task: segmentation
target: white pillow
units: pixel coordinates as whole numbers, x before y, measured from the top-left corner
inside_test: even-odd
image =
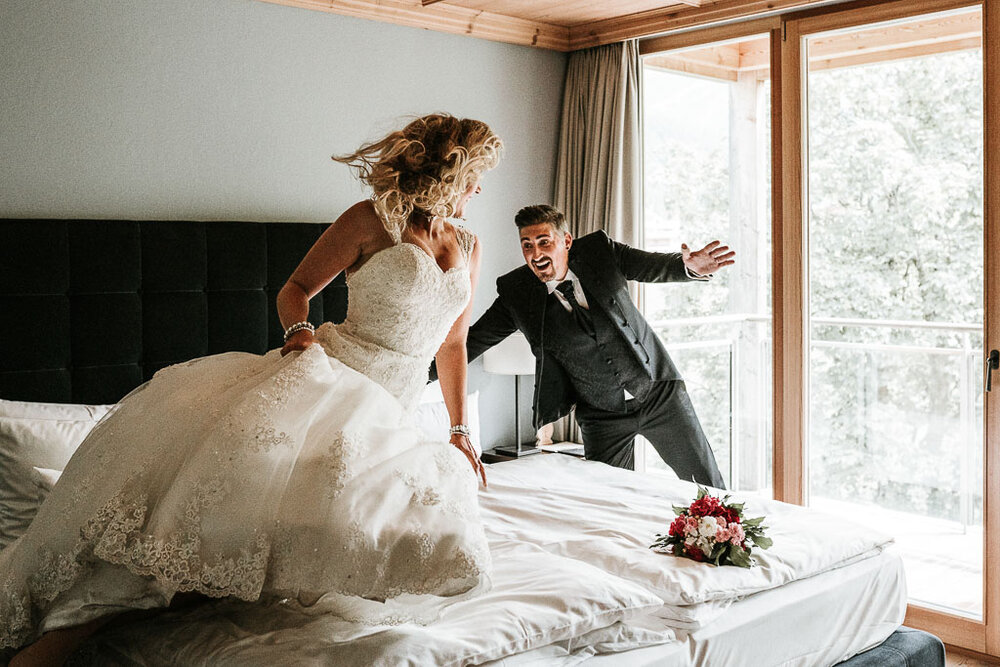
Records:
[[[42,470],[61,471],[84,438],[112,406],[21,402],[0,399],[0,548],[9,544],[25,531],[51,487]]]
[[[448,441],[448,431],[450,427],[450,419],[437,381],[426,386],[417,409],[414,414],[414,420],[418,428],[430,439],[444,442]],[[470,440],[478,455],[482,454],[479,430],[478,390],[467,396],[467,412],[469,425],[471,433]]]

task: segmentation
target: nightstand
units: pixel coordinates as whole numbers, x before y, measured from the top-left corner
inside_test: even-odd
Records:
[[[483,463],[489,464],[517,460],[517,458],[495,453],[493,449],[483,451],[480,458]]]
[[[584,456],[583,446],[576,443],[568,442],[560,442],[549,445],[542,445],[540,454],[546,454],[557,453],[574,456],[581,458]],[[496,453],[493,449],[483,451],[480,458],[485,463],[497,463],[516,460],[519,458]]]

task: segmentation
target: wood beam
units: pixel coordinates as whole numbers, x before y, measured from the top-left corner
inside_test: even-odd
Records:
[[[644,59],[644,66],[668,71],[686,73],[721,80],[734,82],[738,80],[738,73],[736,69],[716,64],[670,55],[660,55],[658,56],[650,56]]]
[[[643,37],[698,26],[740,19],[745,19],[771,13],[801,9],[818,4],[819,0],[723,0],[696,8],[674,5],[663,8],[570,27],[570,48],[574,50],[612,43],[632,38]]]
[[[494,13],[464,8],[445,3],[423,6],[416,1],[396,0],[259,0],[281,5],[314,10],[468,36],[502,42],[562,51],[569,51],[569,29],[561,26],[525,20]]]

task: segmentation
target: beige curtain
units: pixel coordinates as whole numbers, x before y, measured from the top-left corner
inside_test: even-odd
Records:
[[[641,62],[636,39],[624,42],[575,52],[570,55],[565,81],[554,198],[555,205],[566,214],[572,234],[577,237],[602,229],[613,239],[635,246],[641,243],[642,174],[641,169],[641,111],[640,96]],[[555,423],[553,439],[581,442],[579,428],[570,416]]]
[[[641,196],[641,175],[640,96],[641,63],[637,41],[629,41],[575,52],[570,55],[565,81],[554,198],[555,205],[565,213],[575,237],[602,229],[616,240],[633,245],[640,244]]]

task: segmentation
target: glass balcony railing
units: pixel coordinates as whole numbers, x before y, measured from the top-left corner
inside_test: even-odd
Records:
[[[977,593],[982,575],[983,449],[982,324],[815,317],[810,319],[808,385],[810,393],[806,450],[809,504],[893,534],[906,564],[911,600],[976,617],[982,614],[981,600]],[[758,315],[729,314],[716,316],[672,319],[652,322],[684,376],[693,402],[730,489],[771,494],[772,431],[771,346],[770,318]],[[651,448],[647,449],[646,469],[668,471]],[[941,563],[948,562],[948,578],[941,577]]]

